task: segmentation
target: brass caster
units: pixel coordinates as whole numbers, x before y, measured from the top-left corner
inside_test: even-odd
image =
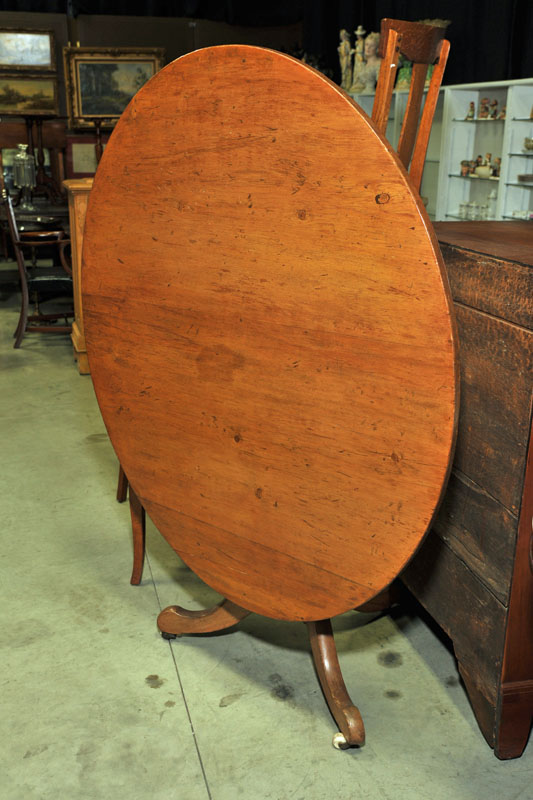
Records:
[[[345,750],[349,748],[349,745],[345,737],[340,731],[334,734],[332,741],[332,744],[335,749],[341,750]]]

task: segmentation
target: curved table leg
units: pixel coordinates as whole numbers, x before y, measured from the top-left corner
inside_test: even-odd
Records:
[[[145,521],[145,510],[135,492],[130,485],[129,496],[133,543],[133,568],[130,583],[137,586],[141,582],[145,553],[145,532],[146,528]]]
[[[159,614],[157,622],[159,629],[166,638],[173,638],[178,635],[185,633],[195,634],[216,632],[232,626],[236,624],[251,613],[225,598],[221,603],[209,609],[198,611],[191,611],[178,606],[170,606],[166,608]]]
[[[352,702],[346,689],[339,663],[330,619],[307,623],[315,666],[327,702],[331,712],[345,740],[345,743],[334,737],[334,745],[364,745],[365,737],[364,724],[358,709]]]

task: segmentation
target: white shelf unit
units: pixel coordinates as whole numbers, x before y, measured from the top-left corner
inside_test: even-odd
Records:
[[[509,90],[508,117],[504,139],[504,149],[502,159],[502,169],[500,193],[500,209],[501,219],[513,218],[513,211],[519,211],[533,213],[533,181],[527,183],[518,181],[518,176],[524,174],[533,175],[533,150],[526,150],[524,146],[524,138],[533,138],[533,120],[531,116],[533,108],[533,80],[529,83],[513,85]]]
[[[533,135],[533,120],[529,118],[533,105],[533,79],[484,83],[443,87],[441,91],[444,96],[440,149],[440,162],[437,179],[437,201],[435,209],[435,220],[446,220],[460,219],[459,208],[462,203],[477,202],[480,206],[486,204],[491,206],[490,219],[516,219],[517,213],[526,215],[533,210],[533,183],[519,183],[517,175],[533,173],[533,152],[524,150],[524,137]],[[486,152],[501,158],[500,179],[460,176],[461,160],[475,160],[478,155],[485,157]],[[476,114],[482,97],[497,99],[499,112],[506,105],[506,116],[504,120],[482,119],[466,120],[470,102],[475,102]],[[488,195],[494,191],[496,199],[489,203]]]
[[[494,191],[497,197],[491,203],[491,219],[515,219],[533,214],[533,182],[518,182],[518,174],[533,174],[533,150],[527,151],[524,147],[524,137],[533,137],[533,121],[530,117],[533,106],[533,78],[520,80],[442,86],[434,118],[420,191],[431,219],[436,220],[460,219],[459,208],[461,203],[477,202],[480,206],[488,203],[488,196]],[[461,160],[475,160],[479,154],[483,157],[490,152],[493,158],[501,158],[500,179],[461,177],[460,172]],[[408,95],[408,91],[394,91],[386,137],[396,149]],[[470,102],[474,102],[476,114],[482,97],[498,100],[498,111],[506,106],[505,120],[482,119],[466,120]],[[370,117],[375,95],[353,95],[354,99]]]
[[[436,220],[438,194],[438,183],[440,163],[440,152],[443,133],[444,109],[444,93],[440,92],[433,120],[428,146],[420,190],[420,193],[424,201],[430,219]]]

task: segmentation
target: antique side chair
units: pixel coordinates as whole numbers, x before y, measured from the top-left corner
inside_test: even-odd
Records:
[[[412,75],[406,109],[402,124],[397,150],[398,156],[409,173],[413,187],[419,192],[430,134],[450,45],[444,38],[445,28],[420,23],[386,18],[382,20],[379,53],[382,59],[376,90],[372,114],[372,119],[378,131],[385,136],[394,85],[401,55],[413,63]],[[433,69],[426,97],[423,105],[425,85],[430,65]]]
[[[65,311],[50,313],[41,313],[39,306],[40,302],[51,298],[72,296],[72,272],[66,256],[65,251],[70,242],[63,231],[33,231],[19,233],[10,196],[4,188],[2,198],[6,213],[10,236],[18,267],[21,292],[21,308],[17,327],[14,334],[15,340],[14,347],[19,348],[26,332],[54,333],[69,333],[72,325],[67,321],[74,316],[74,310],[69,308]],[[29,266],[24,252],[30,249],[37,250],[57,246],[59,254],[60,266]],[[34,303],[34,312],[30,313],[30,298]],[[59,319],[64,319],[65,325],[55,324]]]

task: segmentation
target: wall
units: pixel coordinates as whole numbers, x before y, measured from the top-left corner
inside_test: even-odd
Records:
[[[68,41],[67,15],[46,13],[0,12],[0,27],[5,28],[38,29],[54,31],[56,50],[56,65],[59,87],[60,115],[64,116],[66,112],[65,90],[62,55],[62,47],[67,45]]]
[[[202,47],[232,43],[249,44],[287,50],[301,47],[302,27],[299,23],[284,26],[268,27],[245,27],[207,20],[176,17],[117,16],[107,15],[81,15],[74,19],[60,14],[44,13],[0,12],[0,27],[9,27],[54,30],[56,42],[56,54],[61,116],[66,116],[66,106],[62,54],[62,48],[70,43],[75,46],[78,41],[81,46],[122,47],[127,46],[165,47],[167,63],[183,54]]]

